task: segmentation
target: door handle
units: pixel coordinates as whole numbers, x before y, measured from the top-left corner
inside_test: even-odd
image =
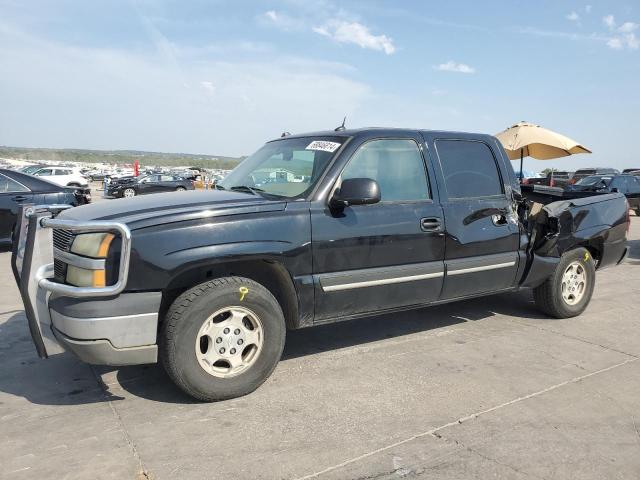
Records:
[[[434,231],[440,231],[441,227],[441,222],[440,218],[434,217],[428,217],[420,219],[420,226],[423,231],[431,232]]]
[[[27,197],[22,195],[19,195],[12,197],[12,200],[17,202],[21,202],[27,200]]]
[[[497,226],[503,226],[508,224],[507,216],[506,212],[505,214],[500,213],[502,214],[496,214],[492,215],[492,223]]]

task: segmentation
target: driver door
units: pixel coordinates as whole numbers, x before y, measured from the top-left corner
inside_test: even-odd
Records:
[[[138,184],[138,194],[146,194],[155,192],[155,187],[160,176],[158,175],[152,175],[142,179]]]
[[[341,211],[332,211],[324,200],[311,207],[312,245],[316,307],[315,322],[321,322],[336,318],[382,311],[389,309],[425,304],[437,300],[440,294],[444,275],[443,259],[444,253],[443,213],[431,192],[429,171],[426,167],[420,140],[417,135],[400,135],[394,138],[369,139],[357,148],[344,168],[336,185],[348,178],[370,178],[378,182],[382,200],[376,204],[347,206]]]

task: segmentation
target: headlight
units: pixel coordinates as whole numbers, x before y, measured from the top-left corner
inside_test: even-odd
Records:
[[[97,260],[107,258],[109,248],[115,236],[111,233],[102,232],[96,233],[79,234],[75,238],[70,249],[72,253],[95,259],[101,263],[102,268],[94,269],[80,267],[76,265],[67,264],[66,277],[67,283],[77,286],[86,287],[106,287],[106,281],[105,260]]]
[[[67,265],[66,279],[67,283],[77,286],[84,287],[106,287],[106,274],[105,270],[91,270],[82,268],[72,265]]]
[[[76,236],[70,250],[73,253],[94,258],[106,258],[107,256],[109,247],[115,236],[110,233],[89,233],[87,234],[81,234]]]

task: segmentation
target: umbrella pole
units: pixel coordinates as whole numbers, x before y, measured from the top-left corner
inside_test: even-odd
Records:
[[[523,148],[521,148],[521,152],[520,173],[520,183],[522,183],[523,179]]]

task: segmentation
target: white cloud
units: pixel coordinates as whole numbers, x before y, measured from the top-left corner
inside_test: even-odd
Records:
[[[215,91],[215,87],[212,81],[201,81],[200,84],[205,90],[211,93],[214,93]]]
[[[586,5],[584,8],[585,12],[588,14],[590,14],[592,10],[592,6],[590,5]]]
[[[264,25],[274,26],[286,31],[305,29],[305,23],[302,19],[290,16],[284,13],[273,10],[270,10],[258,16],[258,21]]]
[[[603,17],[603,23],[611,30],[615,29],[616,24],[615,19],[615,17],[611,14],[610,14]]]
[[[607,46],[608,46],[613,49],[619,50],[624,48],[624,44],[621,38],[617,37],[613,37],[608,40],[607,41]]]
[[[392,39],[384,34],[378,35],[372,34],[366,26],[357,22],[351,22],[343,20],[333,19],[323,25],[317,27],[313,27],[313,31],[321,35],[326,36],[340,43],[348,43],[357,45],[365,49],[370,49],[378,51],[384,51],[385,54],[390,55],[397,51]]]
[[[447,62],[433,67],[434,69],[440,71],[455,72],[457,73],[472,74],[476,72],[475,68],[465,64],[461,63],[457,63],[451,60]]]
[[[633,32],[638,28],[638,24],[637,24],[633,22],[624,22],[617,30],[622,33],[629,33]]]
[[[607,37],[606,42],[607,46],[612,49],[619,50],[625,49],[636,50],[640,47],[640,42],[635,33],[639,26],[637,23],[627,21],[618,26],[613,15],[608,15],[603,17],[603,21],[610,31],[612,36]]]
[[[567,19],[574,22],[578,22],[580,19],[580,17],[578,13],[574,11],[573,11],[567,15],[566,16]]]

